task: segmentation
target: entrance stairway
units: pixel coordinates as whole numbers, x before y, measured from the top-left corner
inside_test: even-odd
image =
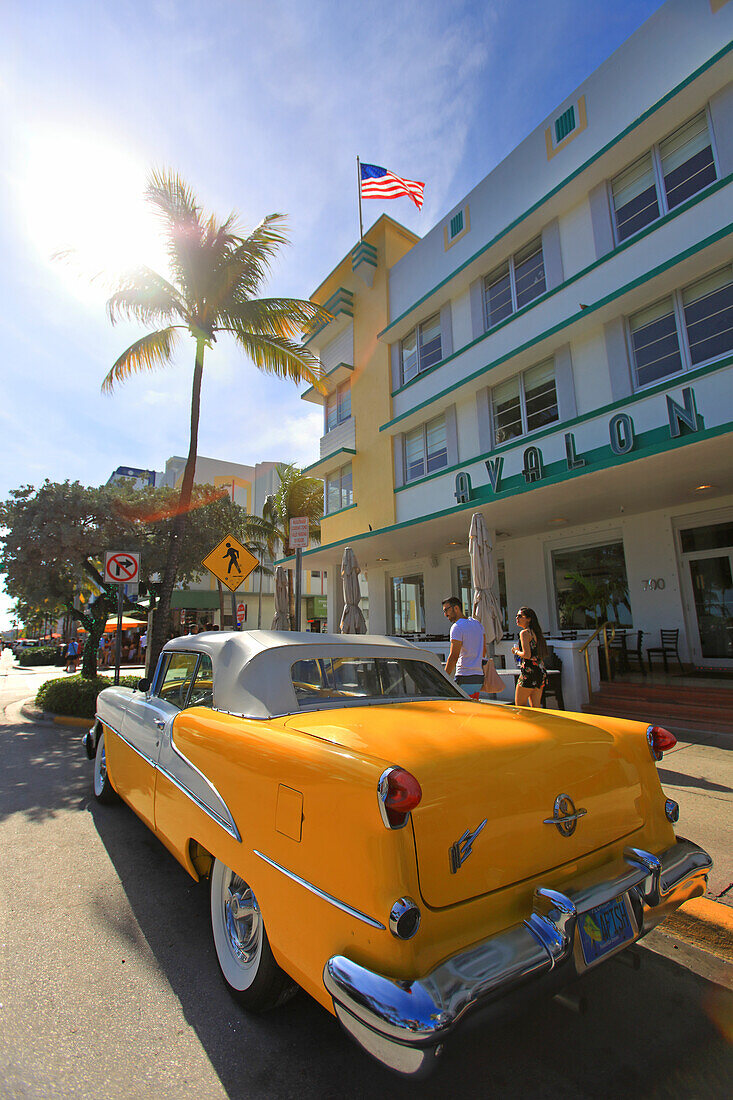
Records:
[[[582,710],[588,713],[623,717],[665,727],[672,732],[717,733],[733,735],[733,688],[718,684],[707,686],[704,678],[692,686],[686,676],[686,684],[675,684],[673,677],[658,684],[622,680],[602,681],[600,690],[593,694],[589,703],[583,705]]]

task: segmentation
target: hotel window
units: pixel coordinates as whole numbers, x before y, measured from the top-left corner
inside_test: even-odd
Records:
[[[484,279],[484,294],[486,317],[486,327],[489,329],[531,301],[546,290],[545,273],[541,238],[537,238]]]
[[[561,629],[595,629],[607,620],[626,629],[632,626],[629,591],[623,544],[620,540],[609,544],[555,551],[552,555],[557,621]]]
[[[495,387],[492,392],[494,443],[498,445],[527,434],[559,419],[559,415],[555,380],[554,361],[550,359]]]
[[[733,267],[728,266],[715,272],[631,316],[629,326],[636,387],[641,387],[733,351]]]
[[[440,314],[436,313],[418,326],[401,341],[401,368],[403,384],[409,381],[419,373],[425,371],[440,361],[442,357],[442,348],[440,318]]]
[[[459,597],[464,611],[469,617],[472,613],[473,591],[470,565],[458,565],[456,570],[458,599]],[[507,600],[505,562],[500,559],[496,563],[496,573],[502,624],[503,633],[508,633],[508,604]]]
[[[707,186],[717,178],[706,112],[702,111],[618,175],[611,183],[612,204],[614,208],[617,242],[623,241]]]
[[[350,463],[326,477],[324,510],[327,515],[353,505],[352,467]]]
[[[404,466],[406,482],[414,480],[448,465],[446,420],[444,414],[404,435]]]
[[[425,633],[425,610],[423,574],[412,575],[392,578],[392,634],[397,635]]]
[[[328,394],[326,401],[325,427],[327,433],[351,416],[350,382],[348,381],[338,386],[336,390]]]

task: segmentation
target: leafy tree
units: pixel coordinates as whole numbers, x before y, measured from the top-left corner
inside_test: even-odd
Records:
[[[151,659],[155,661],[164,641],[165,625],[187,526],[196,462],[201,388],[205,349],[210,349],[220,333],[229,334],[260,371],[321,387],[319,362],[299,340],[299,334],[315,322],[330,317],[321,307],[307,301],[283,298],[258,298],[274,257],[287,240],[284,217],[277,214],[267,216],[250,234],[244,236],[234,213],[221,223],[206,215],[190,188],[176,173],[163,171],[150,174],[145,196],[159,214],[168,249],[170,279],[144,266],[123,279],[107,303],[109,320],[132,319],[156,327],[131,345],[117,360],[104,379],[102,390],[108,392],[135,372],[148,371],[170,363],[182,332],[191,336],[195,346],[190,422],[189,451],[180,489],[179,506],[172,527],[160,591],[159,611],[150,642]]]
[[[316,541],[320,540],[323,509],[323,481],[306,475],[294,464],[282,464],[277,467],[279,483],[276,491],[265,498],[262,517],[248,517],[248,531],[251,537],[260,537],[266,545],[270,559],[274,559],[279,551],[285,552],[288,545],[290,519],[306,516],[309,521],[309,535]],[[294,597],[292,571],[288,572],[288,587],[291,624],[294,620]]]
[[[24,610],[48,607],[59,613],[66,612],[88,630],[81,671],[85,679],[95,676],[98,644],[108,618],[117,611],[118,585],[106,585],[103,576],[104,552],[120,548],[141,553],[140,581],[154,587],[156,576],[164,569],[178,505],[178,493],[169,489],[148,489],[137,492],[128,484],[87,488],[76,482],[53,483],[47,480],[37,491],[29,485],[11,492],[9,499],[0,505],[0,525],[5,528],[0,556],[0,567],[6,574],[6,589]],[[188,534],[180,553],[178,572],[184,584],[204,573],[201,560],[230,529],[241,527],[243,510],[212,486],[198,486],[192,495]],[[137,606],[125,600],[127,610]]]

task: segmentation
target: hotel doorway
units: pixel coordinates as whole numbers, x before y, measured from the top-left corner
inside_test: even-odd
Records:
[[[683,582],[687,605],[691,619],[690,642],[691,654],[694,664],[712,667],[733,668],[733,521],[680,530],[680,539]]]

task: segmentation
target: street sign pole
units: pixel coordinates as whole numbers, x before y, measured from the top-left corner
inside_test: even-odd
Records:
[[[301,628],[301,581],[302,559],[302,550],[299,546],[295,552],[295,615],[294,628],[297,633]]]
[[[234,592],[231,592],[231,609],[232,613],[233,629],[237,630],[241,629],[237,619],[236,606],[236,597]]]
[[[114,684],[119,686],[121,661],[121,628],[123,608],[123,585],[118,583],[117,629],[116,636],[116,644],[115,667]]]

